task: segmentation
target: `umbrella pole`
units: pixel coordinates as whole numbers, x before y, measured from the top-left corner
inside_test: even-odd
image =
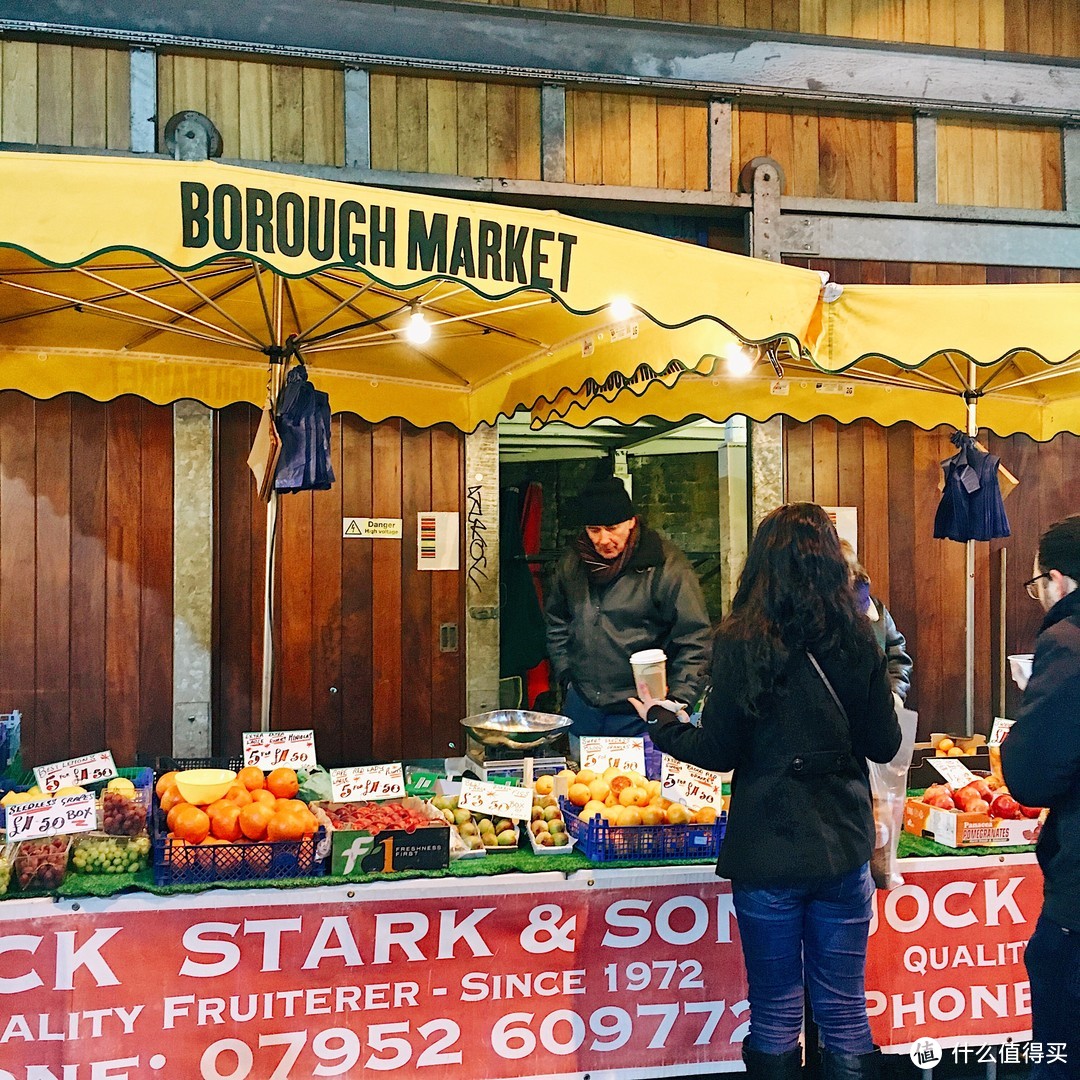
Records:
[[[273,641],[273,615],[274,559],[278,504],[278,493],[273,489],[267,507],[264,601],[263,644],[260,731],[269,731],[274,660]]]
[[[968,540],[966,544],[966,601],[965,664],[965,735],[971,736],[974,732],[975,656],[975,540]],[[973,438],[978,435],[977,400],[974,395],[977,374],[974,362],[968,361],[968,376],[969,392],[967,396],[967,434]]]

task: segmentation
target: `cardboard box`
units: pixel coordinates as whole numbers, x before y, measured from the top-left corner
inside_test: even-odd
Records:
[[[450,828],[441,814],[423,800],[407,796],[402,802],[426,814],[430,820],[430,825],[418,827],[411,832],[402,829],[382,830],[374,834],[366,830],[333,828],[331,835],[330,874],[342,876],[380,872],[391,873],[403,870],[431,870],[447,868],[450,858]],[[325,812],[345,804],[321,803],[316,806]]]
[[[989,773],[991,769],[989,754],[985,736],[981,734],[970,736],[955,735],[944,732],[932,732],[929,741],[915,743],[908,775],[908,788],[923,789],[933,784],[941,782],[941,776],[927,760],[937,757],[946,757],[936,752],[936,743],[947,736],[968,753],[957,758],[971,771]]]
[[[970,813],[957,813],[932,806],[916,798],[908,798],[904,810],[904,831],[912,835],[923,836],[946,846],[956,848],[976,846],[1017,846],[1035,844],[1041,829],[1046,811],[1037,819],[1024,818],[1019,820],[992,818],[988,814]]]

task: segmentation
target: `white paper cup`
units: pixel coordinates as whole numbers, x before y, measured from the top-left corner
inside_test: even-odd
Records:
[[[640,697],[648,696],[656,700],[665,700],[667,696],[666,665],[667,655],[660,649],[650,649],[631,654],[630,662],[634,675],[635,686]]]
[[[1021,691],[1025,689],[1031,675],[1033,660],[1033,654],[1017,654],[1008,656],[1011,676],[1014,682]]]

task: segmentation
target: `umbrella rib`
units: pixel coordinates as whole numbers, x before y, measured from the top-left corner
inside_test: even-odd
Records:
[[[253,269],[255,281],[262,307],[267,327],[271,340],[274,340],[274,324],[268,304],[261,278],[262,268],[255,260],[251,260],[251,265]]]
[[[206,334],[158,322],[148,317],[114,310],[91,301],[74,301],[72,306],[80,313],[84,311],[116,320],[130,322],[210,342],[217,345],[238,345],[244,348],[255,348],[242,339],[236,341],[226,338],[219,338]],[[1,279],[0,284],[12,288],[50,297],[54,299],[71,299],[57,293]]]
[[[236,282],[231,283],[215,294],[206,294],[196,288],[184,277],[165,264],[159,263],[158,265],[197,297],[201,302],[189,311],[197,311],[204,306],[209,306],[261,348],[263,343],[241,322],[221,307],[216,301],[250,281],[252,276],[244,270],[247,275]],[[232,269],[237,272],[243,270],[241,265]]]
[[[243,337],[215,325],[144,294],[136,290],[125,288],[93,272],[77,266],[74,270],[79,274],[104,285],[120,289],[127,295],[133,298],[142,300],[163,311],[169,312],[178,319],[187,318],[206,329],[219,333],[236,343],[243,342]]]
[[[117,289],[82,301],[70,299],[65,303],[29,312],[23,312],[0,318],[0,325],[10,324],[19,321],[58,313],[88,302],[100,303],[122,297],[125,294]],[[217,269],[211,272],[204,272],[197,275],[199,280],[212,278],[235,272],[237,267],[232,267],[227,270]],[[160,281],[145,287],[144,292],[170,287],[172,282]],[[32,286],[19,286],[12,280],[13,286],[41,293],[43,295],[62,295],[46,293]],[[143,264],[138,269],[145,270],[147,265]],[[49,273],[56,273],[55,269],[50,269]]]
[[[233,281],[210,296],[203,297],[203,301],[213,307],[216,312],[222,310],[215,305],[214,300],[218,300],[251,281],[251,274],[237,281]],[[146,345],[147,341],[151,341],[165,332],[161,330],[153,329],[127,342],[126,349],[138,349]],[[242,324],[236,322],[224,311],[220,311],[225,318],[239,326],[250,339],[261,349],[263,343],[253,334],[249,333]],[[198,303],[190,309],[193,313],[203,307],[203,303]],[[167,325],[174,326],[181,320],[172,318]],[[202,295],[192,289],[196,296]]]
[[[468,386],[470,382],[459,373],[416,346],[411,346],[414,352],[434,367],[455,380],[462,386]],[[343,300],[333,290],[317,277],[313,276],[310,280],[314,286],[336,301]],[[319,346],[312,346],[307,352],[335,351],[343,347],[343,343],[339,340],[328,344],[324,349]],[[357,307],[350,301],[347,306],[349,310],[364,320],[371,318],[361,308]],[[351,285],[353,283],[330,275],[320,275],[320,277],[332,277],[333,280]],[[386,325],[383,321],[376,319],[374,324],[382,327]]]
[[[949,353],[942,354],[957,378],[966,393],[970,393],[974,391],[975,387],[971,385],[968,379],[960,370]]]
[[[292,282],[288,279],[283,279],[285,298],[287,300],[289,308],[293,318],[295,332],[298,336],[302,330],[299,314],[296,305],[292,287]]]
[[[1015,369],[1023,378],[1024,372],[1013,356],[1010,356],[1005,363],[999,365],[978,388],[978,394],[984,395],[987,389],[1002,373],[1010,368]]]
[[[331,311],[318,320],[297,336],[296,344],[300,345],[316,330],[345,308],[355,311],[352,304],[370,288],[373,283],[369,282],[355,291],[351,297],[341,299]],[[311,280],[314,285],[314,275]]]
[[[1057,367],[1027,375],[998,387],[999,393],[1015,388],[1074,374],[1080,371],[1080,358],[1063,363]]]
[[[859,382],[864,382],[910,389],[928,390],[924,387],[918,387],[910,380],[897,375],[867,371],[854,366],[841,373],[828,373],[814,367],[793,363],[785,366],[787,371],[808,374],[817,379],[829,374],[841,381],[848,379]],[[945,382],[926,376],[922,376],[929,379],[933,385],[930,391],[955,395],[959,392]],[[911,374],[921,374],[916,371]]]

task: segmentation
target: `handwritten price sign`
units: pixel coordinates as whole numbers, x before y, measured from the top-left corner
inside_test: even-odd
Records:
[[[527,788],[494,784],[467,778],[462,778],[459,806],[470,811],[487,816],[498,816],[516,820],[528,820],[531,816],[533,793],[531,788]]]
[[[332,800],[336,802],[383,800],[403,797],[406,792],[401,762],[368,766],[360,766],[330,770]]]
[[[722,783],[720,774],[703,769],[665,754],[662,758],[662,770],[661,779],[663,796],[673,802],[680,802],[694,811],[706,806],[713,807],[719,812],[723,809]]]
[[[9,841],[32,839],[91,831],[96,827],[96,800],[93,793],[83,793],[10,806],[7,812],[7,833]]]
[[[34,768],[35,781],[44,792],[53,792],[65,786],[76,786],[111,779],[118,775],[111,752],[106,750],[98,753]]]
[[[243,732],[243,745],[244,765],[256,767],[268,771],[280,767],[301,768],[315,768],[316,760],[313,729],[301,730],[261,732]]]
[[[950,787],[958,789],[978,779],[978,777],[956,758],[942,758],[930,757],[925,760],[936,769]]]
[[[613,767],[622,772],[637,772],[645,775],[644,739],[632,737],[608,737],[582,736],[580,740],[581,769],[590,769],[600,774],[609,767]]]

